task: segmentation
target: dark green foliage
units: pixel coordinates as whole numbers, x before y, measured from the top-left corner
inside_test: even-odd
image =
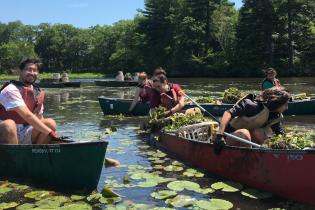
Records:
[[[305,0],[243,0],[243,5],[238,12],[228,0],[145,0],[145,7],[131,20],[120,21],[110,26],[92,26],[86,29],[79,28],[66,24],[51,24],[43,23],[36,26],[24,25],[19,21],[12,22],[5,24],[0,22],[0,73],[10,73],[24,57],[38,57],[42,59],[44,71],[53,72],[60,72],[64,70],[75,72],[95,72],[110,74],[122,70],[126,72],[145,71],[151,73],[156,67],[161,66],[166,69],[171,76],[200,76],[227,77],[262,76],[261,69],[267,67],[273,67],[277,69],[280,76],[300,76],[315,75],[315,1]]]

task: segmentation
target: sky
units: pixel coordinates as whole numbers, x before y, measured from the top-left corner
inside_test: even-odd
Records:
[[[144,5],[144,0],[29,0],[25,1],[21,0],[0,0],[0,22],[5,23],[18,20],[22,21],[23,24],[37,25],[44,22],[47,23],[58,23],[71,24],[77,27],[85,28],[99,24],[100,25],[110,25],[122,19],[133,19],[136,14],[138,9],[143,9]],[[235,3],[235,4],[238,9],[241,5],[241,0],[230,0]]]

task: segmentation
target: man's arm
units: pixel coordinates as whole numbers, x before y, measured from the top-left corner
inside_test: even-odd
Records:
[[[33,126],[33,128],[44,134],[45,134],[49,135],[52,131],[52,129],[51,129],[43,123],[39,117],[35,115],[25,106],[19,106],[10,110],[16,112],[28,123]]]

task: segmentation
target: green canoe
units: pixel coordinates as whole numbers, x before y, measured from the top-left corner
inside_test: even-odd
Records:
[[[45,145],[0,145],[0,178],[20,178],[29,182],[46,186],[69,190],[91,191],[96,188],[99,180],[103,165],[108,142],[102,141],[95,141],[77,142],[69,141],[71,142]]]
[[[136,116],[140,116],[147,115],[149,111],[149,104],[139,102],[130,114],[128,110],[132,100],[124,99],[107,98],[102,96],[98,98],[102,110],[105,116],[106,115],[129,114]],[[299,101],[291,102],[289,104],[288,110],[283,114],[288,115],[315,115],[315,98],[310,100],[303,100]],[[216,116],[222,116],[224,112],[229,109],[234,105],[230,104],[223,104],[219,105],[213,104],[201,104],[205,109],[211,113]],[[190,108],[195,107],[194,105],[186,105],[185,108]]]

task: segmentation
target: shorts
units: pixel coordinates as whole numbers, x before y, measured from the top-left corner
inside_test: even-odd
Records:
[[[19,143],[20,144],[32,144],[32,135],[33,127],[30,125],[17,125],[17,135]]]

